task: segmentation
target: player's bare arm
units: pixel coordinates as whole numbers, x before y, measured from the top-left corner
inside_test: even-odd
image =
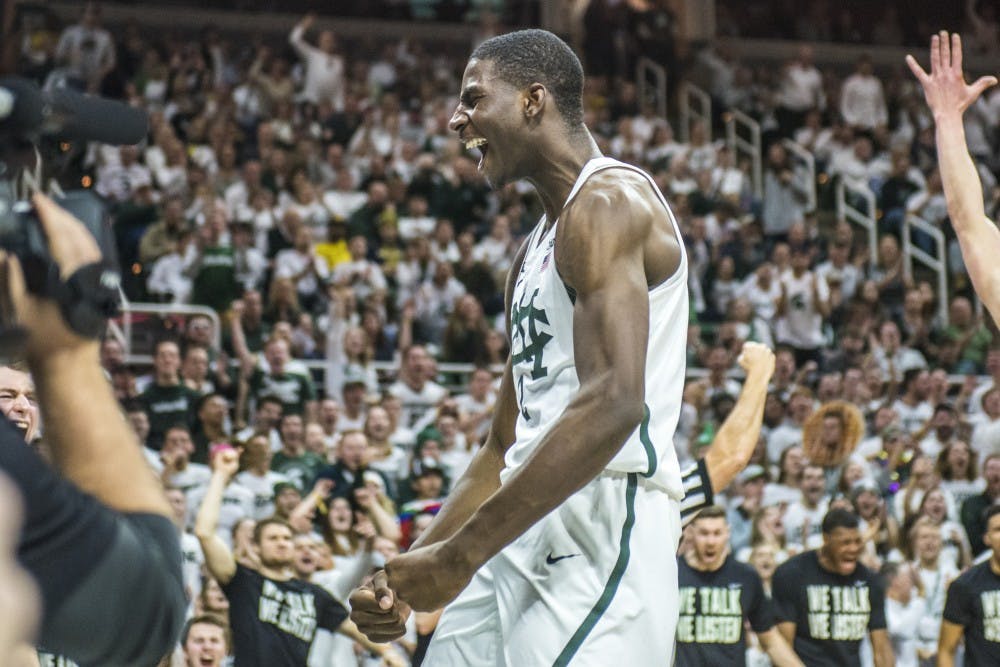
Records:
[[[718,493],[724,490],[741,470],[747,465],[759,439],[769,382],[775,369],[775,355],[767,346],[754,342],[746,342],[743,346],[738,362],[747,374],[742,390],[734,407],[721,426],[705,456],[705,464],[708,471],[713,493]]]
[[[985,215],[982,186],[978,173],[967,148],[962,116],[965,110],[978,99],[985,90],[997,83],[997,77],[985,76],[970,84],[965,83],[962,67],[962,48],[960,35],[943,32],[931,38],[929,75],[912,56],[907,56],[906,62],[923,87],[925,98],[935,118],[939,166],[950,217],[960,243],[963,257],[976,291],[995,320],[1000,321],[1000,274],[995,269],[996,258],[1000,252],[1000,231]]]
[[[397,557],[387,564],[388,585],[415,609],[436,609],[453,599],[485,562],[600,473],[639,424],[643,414],[645,361],[648,338],[648,288],[668,278],[679,266],[681,251],[668,219],[646,181],[625,170],[607,170],[594,175],[562,214],[556,242],[555,262],[565,283],[576,292],[573,320],[574,348],[588,352],[577,356],[578,393],[524,465],[493,494],[451,538]]]
[[[413,545],[411,550],[439,542],[452,536],[500,485],[499,475],[504,465],[504,454],[514,440],[517,409],[512,376],[511,363],[508,358],[502,379],[488,436],[465,472],[455,485],[441,509],[429,527]],[[351,618],[360,630],[374,641],[392,641],[405,634],[405,624],[410,612],[409,607],[398,603],[394,592],[387,586],[385,573],[380,573],[354,591],[350,597]],[[527,250],[527,240],[518,251],[509,273],[505,291],[508,335],[510,328],[509,316],[514,284]]]

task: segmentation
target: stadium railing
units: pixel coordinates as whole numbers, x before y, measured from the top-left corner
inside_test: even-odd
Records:
[[[636,67],[636,78],[639,98],[643,104],[653,103],[658,117],[666,119],[668,111],[667,106],[667,74],[665,68],[649,58],[643,57],[638,59]]]
[[[838,177],[836,185],[836,218],[861,227],[867,231],[870,260],[873,266],[877,263],[877,255],[878,235],[876,215],[876,198],[874,192],[864,183],[845,177]]]
[[[692,121],[700,121],[705,125],[707,141],[712,141],[712,103],[710,95],[704,90],[689,82],[684,82],[681,87],[680,94],[680,140],[686,144],[690,139],[690,130]]]
[[[748,115],[736,109],[729,109],[724,115],[728,145],[733,154],[736,163],[739,164],[741,156],[749,157],[751,161],[751,178],[754,195],[758,200],[763,199],[761,125]]]
[[[800,190],[806,192],[807,198],[807,212],[814,212],[817,207],[817,199],[816,176],[815,158],[813,154],[794,141],[786,138],[781,143],[794,161],[798,162],[800,168],[793,170],[794,177],[800,181]]]
[[[948,292],[947,244],[944,234],[941,229],[925,220],[911,213],[904,218],[904,229],[902,235],[902,245],[904,274],[909,278],[913,278],[913,262],[917,261],[936,274],[936,281],[938,316],[943,326],[947,326],[949,321]],[[919,245],[913,242],[914,231],[927,235],[931,240],[936,250],[936,256],[932,255]]]

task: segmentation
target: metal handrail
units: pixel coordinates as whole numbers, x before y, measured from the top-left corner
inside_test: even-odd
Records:
[[[751,160],[752,168],[751,178],[754,194],[760,200],[763,196],[761,125],[750,116],[736,109],[731,109],[724,114],[727,136],[727,143],[737,164],[741,154],[749,156]],[[741,137],[741,129],[743,134],[748,134],[749,138]]]
[[[711,98],[707,92],[688,82],[684,82],[681,89],[680,115],[681,119],[680,136],[682,142],[687,143],[690,139],[690,126],[693,119],[705,123],[707,141],[712,141],[712,105]],[[696,103],[698,108],[693,108]]]
[[[816,172],[815,161],[815,156],[810,152],[794,141],[787,138],[783,140],[782,144],[788,153],[800,161],[805,169],[806,181],[801,189],[806,193],[807,199],[807,211],[812,212],[816,210],[817,206]],[[801,175],[801,171],[795,170],[792,172],[797,176]]]
[[[871,189],[864,183],[845,177],[840,177],[837,182],[836,189],[836,210],[837,218],[862,227],[867,231],[870,259],[873,266],[877,263],[878,251],[877,253],[878,239],[877,222],[875,217],[876,205],[876,198]],[[867,212],[860,209],[848,201],[848,194],[859,197],[865,200]]]
[[[651,77],[655,83],[655,95],[656,113],[659,118],[667,118],[667,76],[666,69],[648,57],[642,57],[637,61],[636,72],[637,84],[639,99],[645,104],[648,100],[648,88]]]
[[[947,326],[948,322],[947,260],[946,239],[941,229],[916,215],[911,213],[904,218],[904,227],[902,235],[902,249],[904,260],[904,274],[907,278],[912,279],[913,269],[913,260],[917,261],[933,271],[937,274],[938,292],[938,315],[942,325]],[[937,257],[932,256],[922,248],[914,244],[911,239],[911,232],[916,229],[930,236],[934,242],[937,252]]]
[[[213,326],[213,343],[216,348],[221,347],[221,320],[216,310],[206,306],[167,304],[140,302],[129,302],[123,298],[120,330],[124,338],[124,345],[127,363],[150,363],[153,359],[148,355],[132,355],[133,329],[133,319],[135,315],[144,314],[164,316],[173,315],[187,316],[196,315],[202,315],[211,319]],[[117,323],[111,322],[113,326],[118,327]]]

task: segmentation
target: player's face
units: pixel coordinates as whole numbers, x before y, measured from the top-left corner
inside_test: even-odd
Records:
[[[273,568],[286,567],[292,564],[293,558],[293,548],[292,533],[287,527],[277,524],[269,524],[261,531],[259,549],[261,562],[264,566]]]
[[[0,367],[0,411],[7,417],[23,436],[26,442],[31,442],[37,434],[39,414],[34,385],[29,374],[6,367]]]
[[[830,532],[823,535],[824,542],[823,547],[825,553],[835,572],[846,576],[854,573],[863,544],[860,530],[856,528],[852,529],[839,527]]]
[[[701,563],[708,565],[713,565],[719,563],[725,555],[729,536],[728,526],[724,518],[720,517],[698,519],[694,525],[692,542],[696,556]]]
[[[187,667],[220,667],[226,655],[226,641],[225,634],[222,628],[216,625],[207,623],[195,623],[190,629],[184,648]]]
[[[457,132],[464,146],[469,150],[477,148],[480,153],[479,170],[496,189],[520,177],[512,153],[515,148],[514,134],[518,128],[518,119],[523,117],[518,113],[519,91],[496,75],[491,61],[471,59],[464,73],[459,103],[452,117],[449,125],[452,131]]]

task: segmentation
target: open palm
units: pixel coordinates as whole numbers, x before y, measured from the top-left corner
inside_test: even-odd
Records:
[[[931,71],[929,75],[918,63],[911,54],[906,57],[906,62],[923,87],[926,101],[934,114],[962,113],[988,88],[997,84],[997,77],[985,76],[970,84],[966,84],[962,69],[962,50],[960,35],[942,31],[931,38],[930,55]]]

